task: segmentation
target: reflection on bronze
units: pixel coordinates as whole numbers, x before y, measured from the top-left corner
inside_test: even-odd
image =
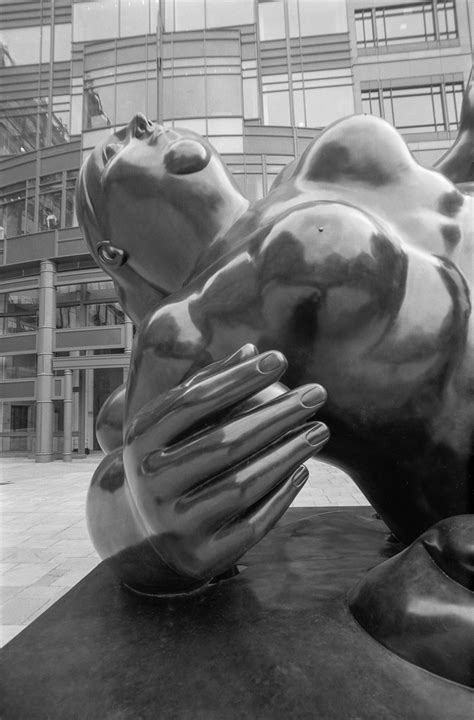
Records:
[[[297,467],[327,441],[326,427],[309,420],[326,396],[316,382],[327,388],[328,401],[318,415],[332,430],[324,456],[348,471],[396,536],[408,543],[444,517],[467,512],[472,498],[468,466],[471,451],[473,374],[470,284],[472,280],[472,201],[441,174],[419,166],[394,128],[374,116],[354,116],[333,124],[279,175],[267,197],[249,206],[217,154],[203,138],[187,130],[161,128],[138,114],[130,124],[96,149],[83,166],[78,192],[78,216],[93,255],[115,282],[121,303],[138,325],[126,395],[122,388],[109,400],[99,422],[99,435],[107,456],[95,474],[88,500],[89,527],[98,552],[112,563],[125,584],[153,592],[184,592],[199,586],[227,568],[267,532],[295,496],[306,475]],[[273,384],[282,377],[291,392]]]
[[[406,550],[373,568],[359,583],[351,593],[349,603],[354,616],[363,627],[384,646],[409,661],[439,675],[459,683],[474,687],[474,525],[472,516],[465,515],[445,519],[426,532]]]

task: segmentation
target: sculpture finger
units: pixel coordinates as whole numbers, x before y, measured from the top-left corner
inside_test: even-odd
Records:
[[[214,531],[237,516],[241,516],[259,501],[284,482],[296,469],[301,464],[318,452],[325,444],[329,438],[329,431],[323,423],[315,423],[302,429],[253,457],[251,462],[247,462],[225,474],[220,476],[180,498],[176,506],[176,511],[183,514],[189,527],[198,529],[199,534]]]
[[[216,533],[203,552],[203,561],[206,565],[207,575],[214,576],[223,572],[240,559],[245,553],[265,536],[282,516],[304,485],[308,477],[308,470],[304,466],[298,468],[289,479],[285,481],[245,514],[236,519]]]
[[[233,367],[226,368],[189,386],[178,386],[165,397],[147,404],[138,414],[127,430],[124,450],[133,445],[132,455],[141,461],[153,450],[161,448],[171,443],[174,439],[199,423],[203,424],[226,409],[253,395],[276,381],[287,368],[286,358],[279,352],[272,351],[248,359]]]
[[[201,433],[190,440],[184,440],[169,448],[151,453],[143,464],[144,472],[149,475],[156,474],[159,485],[156,489],[158,495],[178,497],[198,486],[204,481],[242,462],[296,428],[309,419],[326,400],[326,391],[320,385],[307,385],[281,395],[273,401],[209,430],[205,434]],[[149,488],[152,493],[153,487],[150,482]]]
[[[254,344],[247,343],[231,355],[210,364],[195,372],[185,379],[184,385],[188,385],[195,384],[206,378],[211,376],[222,369],[235,366],[239,363],[257,355],[258,351]]]

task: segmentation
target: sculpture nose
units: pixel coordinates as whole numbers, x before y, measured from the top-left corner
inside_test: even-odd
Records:
[[[153,132],[155,128],[155,124],[146,118],[146,116],[142,113],[138,113],[132,120],[129,125],[129,130],[130,136],[139,139],[150,136]]]

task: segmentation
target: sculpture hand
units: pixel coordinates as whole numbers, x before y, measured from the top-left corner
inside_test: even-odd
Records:
[[[299,465],[316,453],[329,438],[328,430],[322,423],[306,422],[325,401],[326,393],[319,385],[307,385],[285,393],[251,410],[246,410],[242,403],[277,381],[286,369],[286,361],[282,353],[272,352],[256,355],[256,348],[247,345],[228,359],[210,365],[164,395],[153,400],[140,410],[126,430],[123,455],[127,479],[135,502],[153,546],[168,568],[183,577],[183,585],[201,584],[227,569],[244,553],[264,536],[289,506],[307,479],[308,471]]]

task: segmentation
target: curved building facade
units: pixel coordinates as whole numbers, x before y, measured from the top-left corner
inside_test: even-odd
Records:
[[[98,448],[94,427],[97,411],[111,391],[125,380],[134,330],[116,301],[112,284],[92,261],[80,233],[74,211],[74,187],[81,162],[104,135],[127,123],[138,110],[166,125],[186,126],[208,137],[221,154],[247,196],[255,200],[267,192],[279,171],[331,122],[353,113],[371,113],[383,117],[399,128],[419,162],[430,167],[455,139],[463,92],[471,69],[473,12],[470,0],[171,0],[2,0],[0,7],[0,452],[26,453],[42,461]]]

